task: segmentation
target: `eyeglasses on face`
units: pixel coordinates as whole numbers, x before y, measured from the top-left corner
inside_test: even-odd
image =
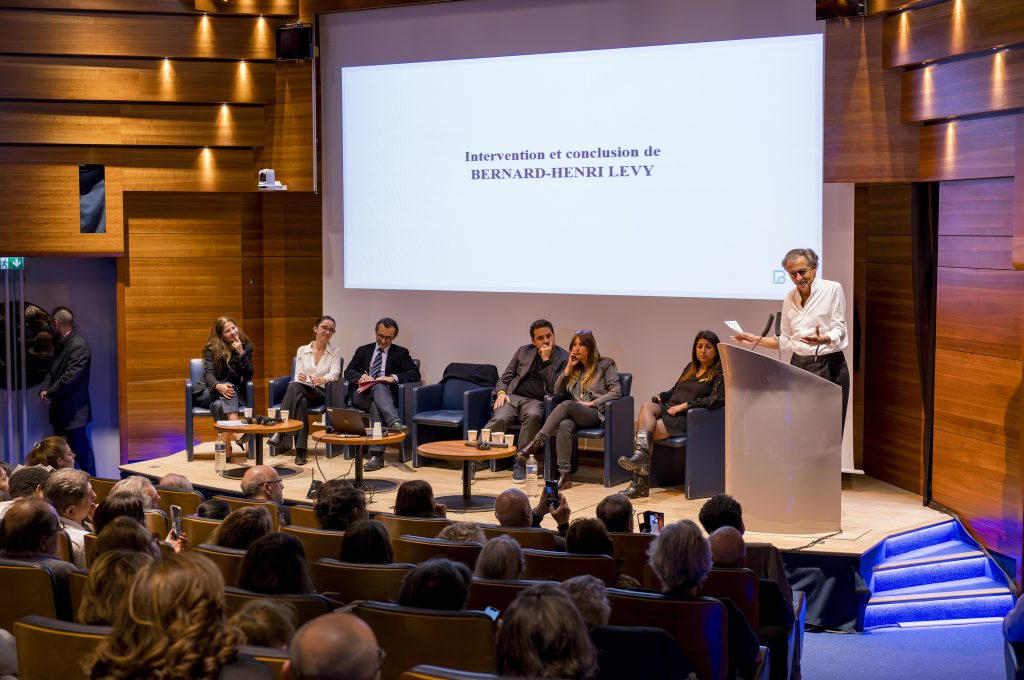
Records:
[[[332,335],[336,333],[336,328],[332,327],[320,326],[319,330]]]
[[[381,342],[388,342],[392,341],[395,337],[395,335],[385,335],[377,332],[376,338]]]

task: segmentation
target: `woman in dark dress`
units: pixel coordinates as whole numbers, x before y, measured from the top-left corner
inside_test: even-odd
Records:
[[[702,330],[696,334],[691,354],[692,358],[672,388],[652,397],[651,402],[642,405],[638,419],[635,451],[632,457],[619,457],[618,464],[633,473],[633,482],[623,493],[631,498],[649,497],[649,473],[652,441],[686,435],[687,419],[687,410],[694,408],[714,409],[724,406],[724,380],[720,359],[717,352],[718,336],[710,330]]]

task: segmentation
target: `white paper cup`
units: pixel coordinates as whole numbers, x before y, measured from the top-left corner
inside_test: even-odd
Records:
[[[467,440],[473,442],[477,441],[478,434],[478,430],[468,430],[467,435]]]
[[[506,446],[510,447],[514,447],[514,441],[515,437],[514,433],[505,433],[504,436],[504,442]]]
[[[243,410],[244,417],[248,419],[252,417],[253,415],[253,409],[250,407],[245,407]]]
[[[280,419],[284,420],[288,420],[289,418],[289,411],[284,409],[279,409],[279,415]]]
[[[480,440],[486,442],[490,442],[491,432],[492,431],[488,428],[481,429],[481,433]]]
[[[497,431],[491,433],[491,437],[490,439],[491,443],[502,443],[504,440],[504,432]]]

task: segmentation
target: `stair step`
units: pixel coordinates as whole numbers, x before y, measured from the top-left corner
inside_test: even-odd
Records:
[[[896,585],[891,588],[875,591],[872,600],[876,598],[939,597],[948,597],[952,593],[964,593],[975,594],[982,591],[988,594],[994,594],[999,592],[1008,591],[1006,585],[993,579],[987,575],[983,574],[953,580],[937,581],[918,584]]]
[[[945,555],[937,555],[929,557],[923,557],[915,559],[903,559],[880,563],[872,567],[872,571],[876,572],[948,561],[961,560],[981,557],[984,558],[984,553],[978,550],[971,550],[962,552]]]
[[[935,525],[918,529],[886,539],[885,544],[885,557],[892,557],[921,549],[931,545],[959,540],[960,536],[953,520]]]
[[[887,625],[902,624],[929,621],[958,620],[995,617],[1002,618],[1013,608],[1013,595],[1006,588],[999,592],[983,596],[977,591],[969,591],[972,596],[907,599],[894,598],[895,602],[869,602],[865,611],[864,624],[865,628]]]
[[[1004,587],[973,588],[936,591],[887,595],[874,595],[869,599],[868,606],[875,604],[890,604],[904,602],[915,602],[931,600],[952,600],[956,599],[1000,595],[1012,596],[1008,588]]]
[[[976,557],[969,559],[934,562],[873,572],[871,582],[871,591],[878,594],[888,594],[891,590],[913,588],[918,589],[930,585],[942,588],[949,583],[955,583],[971,579],[980,579],[979,583],[983,582],[995,586],[1001,586],[1006,584],[993,580],[988,561],[983,557]]]
[[[878,564],[883,565],[892,563],[952,556],[974,550],[974,546],[970,546],[958,540],[950,540],[941,542],[925,545],[903,552],[895,556],[889,556],[882,559]]]

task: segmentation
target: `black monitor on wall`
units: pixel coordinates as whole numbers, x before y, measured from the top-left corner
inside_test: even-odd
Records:
[[[311,60],[313,56],[313,25],[297,24],[279,26],[276,31],[276,60],[281,61],[292,61]]]

